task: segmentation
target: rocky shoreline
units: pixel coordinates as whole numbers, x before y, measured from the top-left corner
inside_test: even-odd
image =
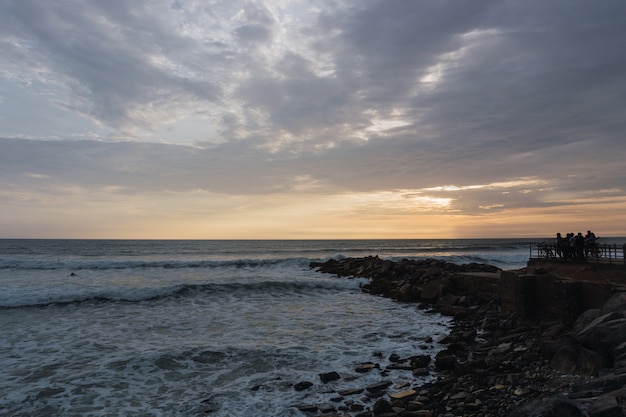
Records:
[[[392,417],[512,416],[578,416],[601,417],[626,416],[626,293],[618,291],[599,308],[589,309],[573,320],[569,317],[536,317],[530,320],[517,313],[502,310],[502,298],[498,292],[500,270],[490,265],[478,264],[457,265],[433,259],[417,261],[405,260],[398,262],[371,257],[364,257],[313,263],[309,266],[322,273],[369,278],[369,283],[363,287],[363,291],[405,302],[417,302],[421,308],[453,317],[452,332],[440,341],[446,347],[433,358],[425,354],[400,359],[392,352],[379,353],[378,358],[357,367],[356,372],[379,372],[381,382],[357,389],[335,390],[328,404],[297,404],[301,412],[311,416]],[[407,371],[407,382],[396,386],[385,377],[391,369]],[[341,375],[335,372],[320,373],[321,383],[341,383]],[[465,284],[482,276],[489,285],[484,291]],[[427,383],[412,382],[429,373],[436,373],[437,378]],[[305,392],[313,383],[304,380],[293,387]],[[523,275],[528,271],[520,270],[516,274]]]

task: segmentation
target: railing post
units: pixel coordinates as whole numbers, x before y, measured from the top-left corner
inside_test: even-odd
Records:
[[[609,263],[612,264],[613,258],[617,257],[617,249],[615,244],[613,244],[613,254],[614,256],[609,255]]]

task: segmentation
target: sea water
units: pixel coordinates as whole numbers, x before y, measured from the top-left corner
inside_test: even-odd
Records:
[[[377,370],[362,375],[354,372],[357,365],[370,361],[386,362],[391,352],[403,357],[425,354],[434,356],[440,348],[436,337],[447,332],[450,319],[418,310],[415,304],[405,304],[363,293],[360,287],[366,280],[322,274],[308,268],[310,262],[337,258],[376,255],[389,260],[435,258],[457,263],[486,262],[508,270],[524,266],[529,254],[529,239],[479,239],[473,240],[189,241],[69,240],[0,240],[0,416],[301,416],[295,405],[328,403],[338,389],[359,388],[385,379],[400,382],[414,378],[405,371],[393,371],[383,378]],[[337,371],[342,380],[322,384],[319,373]],[[294,385],[305,380],[314,384],[305,391],[294,390]]]

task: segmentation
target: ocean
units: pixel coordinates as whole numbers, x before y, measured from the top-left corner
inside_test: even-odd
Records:
[[[400,382],[407,380],[407,371],[392,371],[383,378],[378,371],[356,374],[355,366],[373,360],[384,362],[392,352],[403,357],[422,354],[434,355],[441,348],[435,340],[449,330],[449,318],[419,310],[415,304],[401,303],[361,292],[362,279],[341,278],[309,269],[309,262],[337,258],[375,255],[393,260],[435,258],[460,264],[472,262],[489,263],[508,270],[524,267],[529,256],[529,245],[542,239],[241,241],[123,240],[29,240],[5,239],[0,244],[0,416],[303,416],[295,404],[328,404],[338,389],[362,387],[385,379]],[[335,371],[343,378],[323,385],[318,374]],[[304,381],[314,383],[308,390],[296,391],[294,385]]]

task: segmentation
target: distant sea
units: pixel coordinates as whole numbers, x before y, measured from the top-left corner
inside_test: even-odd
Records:
[[[375,352],[405,356],[436,353],[441,346],[426,340],[448,332],[448,318],[419,311],[414,304],[404,304],[363,293],[359,287],[367,281],[317,273],[307,267],[311,261],[374,255],[392,260],[435,258],[457,263],[488,263],[507,270],[526,266],[530,245],[543,239],[238,241],[126,240],[4,240],[0,242],[0,416],[302,416],[293,404],[328,403],[334,388],[361,387],[381,380],[376,372],[355,375],[355,365],[373,360]],[[317,374],[334,370],[342,375],[342,381],[322,384]],[[306,391],[295,391],[293,385],[306,380],[315,384]],[[398,382],[406,377],[406,371],[393,371],[387,378]]]

